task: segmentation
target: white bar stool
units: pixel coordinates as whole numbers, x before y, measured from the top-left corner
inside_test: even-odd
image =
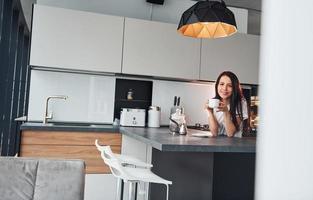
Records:
[[[153,165],[142,161],[134,157],[126,155],[116,154],[112,152],[115,158],[119,159],[121,163],[123,166],[127,166],[139,168],[149,168],[153,167]],[[124,184],[123,180],[119,178],[118,177],[117,184],[117,195],[116,199],[119,200],[123,200]],[[105,146],[103,146],[99,145],[97,138],[95,141],[95,144],[98,150],[100,151],[105,150]],[[137,182],[134,186],[129,186],[136,191],[135,192],[136,194],[137,190]],[[131,182],[130,184],[132,184]]]
[[[153,173],[150,169],[152,165],[143,162],[133,157],[113,153],[110,146],[103,146],[99,145],[96,139],[95,144],[98,150],[101,152],[101,156],[105,163],[109,166],[111,171],[114,176],[118,178],[118,192],[119,190],[120,181],[129,182],[129,189],[128,200],[136,200],[136,184],[140,182],[151,183],[155,183],[167,185],[166,186],[167,191],[166,196],[166,200],[168,200],[169,194],[169,186],[173,182],[162,178]]]

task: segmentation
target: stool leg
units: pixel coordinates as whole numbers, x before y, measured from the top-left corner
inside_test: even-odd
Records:
[[[138,183],[136,181],[135,188],[135,200],[137,200],[137,195]]]
[[[129,191],[127,192],[129,192],[128,196],[128,200],[135,200],[136,198],[136,182],[131,182],[130,180],[129,185]]]
[[[167,189],[166,198],[166,200],[168,200],[169,196],[169,185],[166,185]]]
[[[124,183],[122,179],[118,178],[117,185],[117,191],[116,200],[123,200]]]
[[[122,179],[121,184],[121,191],[120,200],[123,200],[124,190],[124,182]]]

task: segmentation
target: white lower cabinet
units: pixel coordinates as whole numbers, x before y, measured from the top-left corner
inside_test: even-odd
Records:
[[[128,18],[125,18],[124,38],[123,55],[122,73],[163,77],[189,79],[199,79],[200,55],[200,40],[179,35],[176,30],[178,25],[151,21]]]
[[[84,200],[116,200],[116,191],[117,179],[111,174],[86,174],[85,179],[85,196]]]
[[[238,33],[235,34],[235,35],[225,38],[210,40],[202,40],[201,57],[200,80],[216,80],[218,75],[223,71],[227,71],[226,70],[234,72],[238,77],[241,83],[258,84],[259,66],[259,44],[260,36]]]
[[[151,163],[152,151],[152,147],[144,143],[129,137],[130,136],[122,135],[122,154],[129,155],[137,158],[144,162]],[[147,200],[148,198],[149,185],[147,184],[142,184],[144,185],[139,185],[138,188],[137,192],[138,196],[137,200]],[[128,184],[124,185],[124,199],[127,199],[128,191]]]

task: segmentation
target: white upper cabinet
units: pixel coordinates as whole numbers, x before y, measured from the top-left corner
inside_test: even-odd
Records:
[[[176,32],[177,25],[152,21],[148,21],[129,18],[125,18],[124,41],[124,47],[123,56],[122,73],[163,77],[173,78],[194,79],[199,79],[200,57],[200,40],[181,36]]]
[[[56,68],[82,70],[105,72],[114,72],[121,73],[121,68],[122,50],[124,18],[99,14],[45,6],[39,5],[35,5],[33,15],[32,31],[31,46],[30,65]]]
[[[211,40],[202,40],[201,59],[200,80],[216,80],[219,74],[223,71],[229,70],[235,73],[238,77],[241,83],[258,84],[259,58],[259,36],[237,33],[230,37]]]

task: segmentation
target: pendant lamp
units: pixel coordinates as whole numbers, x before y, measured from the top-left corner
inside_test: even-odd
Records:
[[[234,15],[231,10],[229,10],[223,0],[221,2],[217,1],[200,1],[185,11],[182,15],[179,25],[177,29],[182,35],[197,38],[217,38],[226,37],[231,35],[237,32],[237,28],[235,19]]]

